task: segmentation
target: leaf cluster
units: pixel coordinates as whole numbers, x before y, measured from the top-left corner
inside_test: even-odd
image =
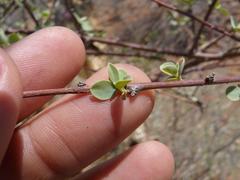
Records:
[[[131,78],[124,70],[120,69],[119,71],[113,64],[109,63],[108,66],[108,70],[109,80],[104,80],[96,82],[90,89],[91,94],[95,97],[100,100],[106,100],[110,99],[115,95],[118,90],[124,98],[125,97],[127,96],[128,90],[126,89],[126,85],[133,80]]]
[[[169,76],[168,80],[182,80],[182,75],[185,63],[185,59],[183,58],[181,58],[178,62],[174,63],[176,62],[166,62],[161,65],[160,66],[160,71],[164,73],[165,75]]]

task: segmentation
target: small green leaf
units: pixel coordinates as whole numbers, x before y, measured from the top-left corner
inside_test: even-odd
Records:
[[[240,88],[237,86],[229,86],[226,90],[226,92],[225,92],[228,99],[232,101],[239,101],[240,99]]]
[[[119,76],[119,80],[131,80],[131,78],[124,70],[120,69],[119,71],[118,69]]]
[[[112,98],[116,91],[115,87],[114,87],[110,81],[102,80],[104,81],[100,81],[94,84],[90,89],[91,94],[98,99],[103,100],[107,100]]]
[[[18,41],[22,38],[20,34],[18,33],[13,33],[8,36],[8,40],[10,44],[14,43]]]
[[[183,57],[179,60],[178,64],[179,62],[179,74],[181,75],[183,72],[185,64],[185,58]]]
[[[230,16],[230,21],[232,28],[235,32],[239,32],[240,30],[240,24],[237,23],[236,19],[232,16]]]
[[[108,72],[110,81],[114,84],[119,80],[119,73],[117,69],[113,64],[109,63],[108,66]]]
[[[118,81],[115,85],[115,88],[122,92],[123,89],[125,89],[125,86],[130,82],[132,81],[130,80],[122,80]]]
[[[176,77],[178,72],[178,69],[177,64],[176,64],[172,62],[165,62],[167,63],[163,63],[160,67],[160,70],[165,74],[167,75]]]
[[[178,67],[177,78],[178,80],[182,80],[182,75],[185,64],[185,58],[182,57],[179,61],[178,63],[177,61],[177,69]]]

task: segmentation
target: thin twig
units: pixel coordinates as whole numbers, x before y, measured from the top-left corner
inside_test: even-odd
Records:
[[[199,86],[213,85],[220,84],[224,84],[229,83],[240,82],[240,77],[227,77],[223,78],[216,79],[212,82],[210,83],[205,80],[206,79],[192,80],[172,81],[170,82],[159,82],[145,83],[141,83],[130,85],[129,86],[130,89],[134,87],[140,90],[140,91],[144,90],[155,89],[174,88],[178,87],[182,87]]]
[[[189,52],[189,54],[192,54],[194,50],[198,48],[198,45],[200,37],[204,28],[204,24],[201,24],[201,25],[194,39],[193,44]],[[204,21],[208,21],[209,18],[213,10],[215,5],[218,0],[213,0],[209,7],[207,12],[204,18]]]
[[[5,34],[18,33],[26,35],[29,35],[37,31],[33,30],[23,29],[18,29],[8,28],[5,32],[7,33]]]
[[[221,62],[217,61],[215,62],[214,62],[210,64],[208,64],[202,67],[194,67],[190,68],[185,71],[184,70],[184,74],[192,73],[193,72],[202,71],[215,69],[220,68],[226,68],[230,67],[232,68],[236,67],[240,67],[240,64],[239,63],[225,64],[227,63],[223,64]]]
[[[92,37],[86,37],[86,40],[89,41],[102,43],[110,45],[118,46],[122,47],[126,47],[138,50],[144,51],[157,53],[162,54],[168,54],[180,56],[187,56],[188,54],[187,52],[183,52],[181,51],[177,52],[170,50],[155,48],[153,48],[140,44],[128,42],[118,41],[120,40],[106,38]]]
[[[85,87],[75,87],[63,88],[53,89],[37,90],[27,91],[23,92],[23,98],[35,97],[44,96],[57,95],[66,94],[70,94],[85,93],[89,92],[89,88],[84,86]]]
[[[199,49],[200,52],[204,52],[205,51],[212,46],[224,38],[225,36],[226,35],[222,34],[220,36],[213,39],[209,41],[202,45]]]
[[[84,37],[85,33],[75,14],[76,14],[76,9],[75,11],[74,5],[72,1],[73,0],[64,0],[65,5],[67,10],[71,16],[71,17],[78,32],[83,39],[84,41]]]
[[[9,16],[7,15],[12,13],[10,12],[12,12],[18,8],[18,7],[15,1],[12,1],[4,10],[1,17],[0,18],[0,23],[3,23],[5,21],[7,16]]]
[[[239,56],[240,54],[240,53],[236,52],[232,53],[227,52],[211,53],[205,53],[201,51],[197,52],[193,54],[189,54],[188,52],[177,51],[168,49],[163,49],[151,47],[145,45],[129,42],[119,41],[115,39],[103,38],[96,37],[82,36],[83,40],[88,44],[92,44],[93,42],[97,42],[105,44],[114,46],[125,47],[137,50],[138,51],[144,51],[153,53],[155,54],[148,55],[141,53],[137,52],[133,53],[127,53],[111,52],[107,52],[96,50],[87,50],[87,54],[91,55],[102,56],[100,55],[115,56],[130,56],[128,57],[134,56],[147,58],[156,59],[162,59],[158,56],[165,55],[171,55],[180,57],[185,56],[191,58],[195,58],[198,62],[202,63],[198,60],[217,60],[222,59]],[[22,29],[18,30],[9,28],[6,31],[7,34],[16,32],[24,34],[30,34],[36,31],[28,30],[24,30]],[[223,37],[218,37],[220,38],[214,42],[218,41]],[[211,46],[213,42],[208,46]]]
[[[31,9],[31,7],[28,2],[29,1],[25,0],[23,2],[24,8],[25,8],[32,19],[37,27],[38,28],[42,27],[41,26],[39,22],[36,18],[34,14]]]
[[[113,46],[126,47],[140,51],[144,51],[149,52],[156,53],[160,55],[166,54],[176,56],[185,56],[191,58],[195,58],[198,62],[202,63],[198,60],[216,60],[233,57],[239,56],[239,54],[238,52],[232,53],[227,52],[229,51],[216,53],[211,53],[197,52],[193,54],[189,54],[188,52],[178,51],[171,50],[158,48],[151,47],[144,45],[130,42],[120,41],[116,39],[103,38],[95,37],[91,37],[85,36],[85,39],[89,42],[96,42],[111,45]],[[101,52],[96,51],[95,54],[96,55],[101,55]],[[109,53],[105,53],[105,55],[111,55],[110,51]],[[114,53],[111,54],[114,55]]]
[[[188,68],[199,65],[199,64],[204,63],[208,61],[213,61],[218,60],[218,61],[222,59],[231,58],[240,56],[240,52],[228,52],[228,50],[224,52],[214,53],[204,53],[200,52],[196,53],[196,56],[199,57],[204,56],[209,58],[202,58],[201,60],[197,59],[195,59],[191,61],[190,61],[185,65],[185,69]]]
[[[162,82],[141,83],[132,83],[128,85],[127,84],[127,88],[131,94],[132,91],[133,92],[144,91],[142,90],[158,89],[173,88],[180,87],[201,86],[213,85],[222,84],[232,83],[236,82],[240,82],[240,76],[236,76],[238,77],[226,77],[215,79],[211,82],[205,80],[207,79],[187,80],[178,81]],[[37,97],[42,96],[46,96],[62,94],[69,94],[88,93],[89,91],[89,87],[87,86],[82,86],[80,87],[72,87],[68,88],[52,89],[41,90],[25,91],[23,94],[23,98]]]
[[[231,33],[224,29],[212,24],[197,17],[187,12],[181,10],[171,5],[167,5],[169,4],[163,2],[160,0],[151,0],[153,1],[159,5],[160,6],[167,8],[167,9],[175,11],[192,19],[193,19],[207,27],[216,31],[220,33],[224,34],[229,37],[237,41],[240,41],[240,38],[235,36],[235,35]]]
[[[128,57],[141,57],[149,59],[153,59],[162,60],[164,59],[160,57],[162,55],[153,55],[149,54],[149,55],[145,53],[146,54],[138,52],[134,53],[113,52],[97,51],[87,50],[87,52],[85,52],[89,55],[102,56],[113,56]]]
[[[229,147],[234,143],[236,142],[236,139],[237,141],[240,137],[240,133],[239,133],[234,136],[233,137],[230,141],[218,148],[212,153],[217,154],[225,149]]]

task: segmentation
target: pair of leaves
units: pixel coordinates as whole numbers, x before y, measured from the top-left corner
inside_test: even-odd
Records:
[[[91,94],[98,99],[103,100],[107,100],[112,98],[117,91],[120,91],[123,96],[126,96],[127,92],[126,85],[131,81],[131,77],[123,70],[118,70],[113,64],[109,63],[108,66],[108,70],[109,80],[98,81],[98,82],[93,85],[90,89]]]
[[[185,59],[183,58],[181,58],[177,63],[173,62],[168,62],[164,63],[160,66],[160,70],[165,74],[169,76],[168,80],[182,80],[182,75],[185,64]]]
[[[240,99],[240,87],[238,86],[229,86],[226,90],[226,92],[225,92],[228,99],[232,101],[239,101]]]

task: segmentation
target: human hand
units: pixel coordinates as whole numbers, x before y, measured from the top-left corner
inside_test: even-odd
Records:
[[[123,100],[116,98],[110,101],[98,101],[90,95],[66,95],[59,100],[31,119],[29,123],[14,131],[15,122],[28,116],[49,100],[50,97],[31,98],[22,100],[22,90],[58,88],[64,86],[77,74],[84,63],[85,55],[84,47],[78,36],[68,29],[61,27],[51,27],[39,31],[29,36],[6,49],[0,51],[0,145],[0,179],[16,180],[21,179],[27,180],[40,179],[67,179],[79,173],[84,168],[117,145],[145,120],[152,110],[154,99],[153,91],[143,92],[136,96]],[[158,179],[171,179],[174,163],[172,155],[168,149],[160,143],[153,141],[140,144],[113,159],[77,176],[73,179],[129,179],[134,180],[149,179],[153,180]],[[117,65],[123,67],[133,78],[135,82],[144,82],[149,81],[148,77],[138,69],[129,65]],[[89,86],[98,80],[107,78],[106,69],[102,69],[86,81]]]

